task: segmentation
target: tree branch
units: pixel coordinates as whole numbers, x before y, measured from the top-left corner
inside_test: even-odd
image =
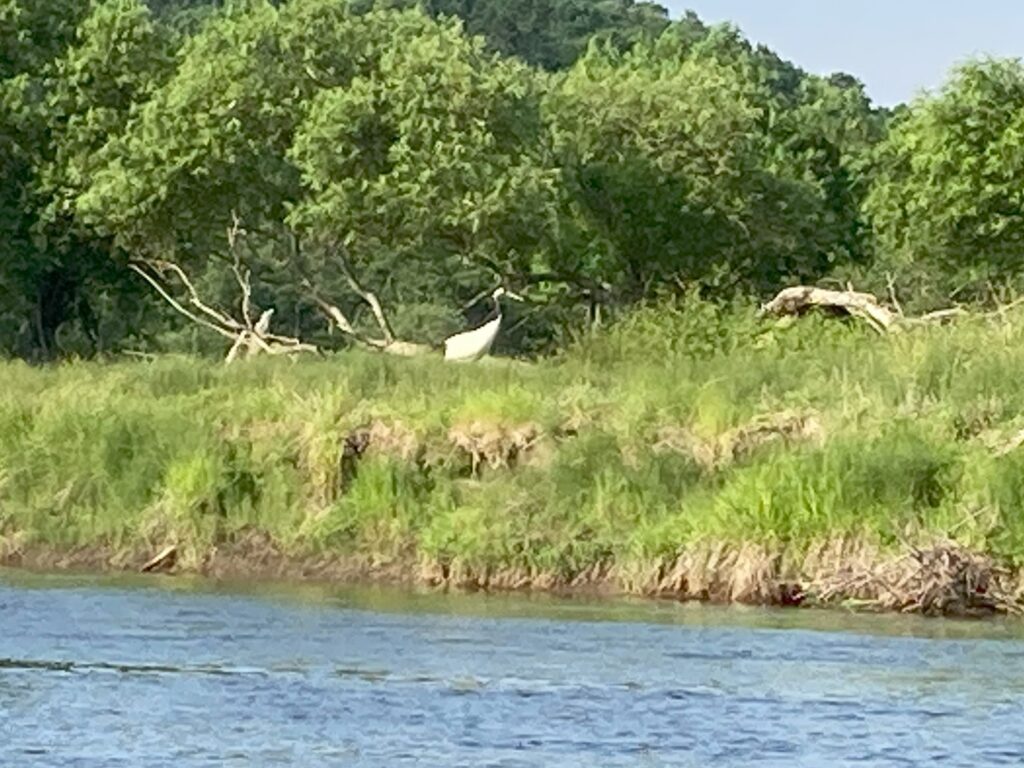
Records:
[[[391,326],[376,295],[371,291],[364,288],[354,274],[349,263],[347,256],[343,251],[344,245],[337,249],[335,256],[351,289],[362,298],[365,303],[369,306],[380,329],[383,336],[385,346],[394,343],[395,337]]]
[[[190,320],[200,325],[216,332],[228,338],[234,339],[237,335],[197,315],[189,310],[169,294],[160,283],[153,278],[137,263],[130,263],[129,268],[144,278],[172,308]]]
[[[319,290],[309,277],[303,276],[302,284],[307,290],[311,299],[342,333],[352,338],[361,344],[372,346],[380,346],[380,344],[366,338],[355,330],[354,326],[342,310],[336,305],[329,302],[323,298]]]
[[[236,212],[232,211],[232,224],[227,230],[227,239],[232,259],[232,271],[241,291],[241,310],[244,324],[249,330],[253,329],[251,306],[251,270],[244,268],[237,247],[238,236],[246,234],[241,227],[241,222]]]
[[[382,338],[371,338],[358,331],[349,316],[337,305],[326,299],[298,256],[299,248],[296,241],[292,261],[294,267],[302,277],[302,285],[308,292],[310,298],[327,318],[344,334],[363,347],[400,356],[416,356],[430,352],[430,348],[423,345],[396,339],[391,325],[376,294],[365,288],[355,275],[344,249],[346,245],[340,244],[333,246],[333,255],[349,287],[370,309],[381,332]]]
[[[144,263],[158,273],[171,272],[181,281],[189,295],[189,303],[194,307],[227,328],[238,332],[245,329],[244,325],[226,314],[208,305],[202,301],[194,285],[182,269],[175,263],[163,260],[146,260],[141,263]]]
[[[318,348],[296,338],[270,333],[269,325],[274,309],[265,310],[254,325],[252,318],[251,295],[251,271],[243,268],[237,256],[232,267],[242,295],[241,308],[243,315],[243,323],[203,303],[197,290],[185,272],[178,265],[168,261],[146,261],[129,263],[129,267],[146,280],[170,306],[180,314],[199,325],[214,331],[233,342],[225,358],[226,365],[232,363],[244,350],[248,356],[263,353],[272,355],[308,352],[319,353]],[[179,279],[189,296],[189,303],[199,311],[192,311],[170,293],[163,284],[149,273],[143,265],[161,274],[169,272]],[[234,250],[235,240],[240,230],[236,216],[234,227],[228,232],[229,242]]]

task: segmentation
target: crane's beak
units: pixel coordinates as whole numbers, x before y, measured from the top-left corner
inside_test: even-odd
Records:
[[[510,291],[505,291],[504,296],[517,301],[525,302],[525,299],[521,296],[517,294]]]

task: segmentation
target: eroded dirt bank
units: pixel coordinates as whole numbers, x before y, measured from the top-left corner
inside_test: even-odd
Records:
[[[459,563],[435,563],[410,557],[389,561],[354,555],[297,555],[284,552],[265,534],[252,531],[189,561],[178,557],[179,547],[163,548],[157,561],[152,552],[92,546],[63,550],[48,546],[16,547],[8,539],[0,554],[0,565],[35,571],[136,572],[195,575],[216,579],[297,580],[342,583],[376,583],[477,591],[538,591],[563,595],[634,596],[685,601],[792,607],[839,607],[859,610],[978,617],[1024,613],[1024,574],[999,567],[991,558],[945,542],[926,548],[906,547],[902,553],[888,555],[851,541],[838,540],[813,550],[799,567],[784,557],[757,546],[708,546],[685,553],[673,563],[650,567],[597,566],[570,579],[551,573],[535,573],[519,570],[478,570]]]

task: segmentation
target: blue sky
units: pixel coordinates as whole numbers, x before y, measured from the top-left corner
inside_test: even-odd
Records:
[[[807,71],[824,74],[835,71],[847,71],[866,84],[870,96],[879,104],[889,106],[911,99],[920,90],[939,86],[954,63],[977,54],[1024,57],[1024,0],[1015,0],[781,0],[660,0],[676,19],[686,9],[693,9],[705,22],[733,21],[750,39],[765,44]]]

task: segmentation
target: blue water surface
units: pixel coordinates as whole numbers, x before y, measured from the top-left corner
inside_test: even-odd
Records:
[[[719,609],[661,603],[607,602],[404,593],[385,590],[273,585],[214,585],[170,579],[137,581],[33,576],[0,570],[0,766],[581,766],[987,766],[1024,764],[1024,629],[1016,622],[942,622],[896,617],[854,617],[832,612]]]

